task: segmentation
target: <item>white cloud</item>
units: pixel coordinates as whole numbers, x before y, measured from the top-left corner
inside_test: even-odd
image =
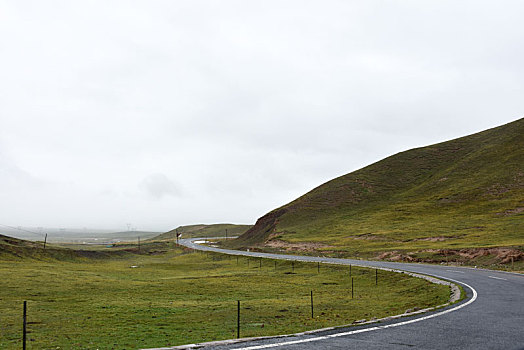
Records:
[[[148,176],[141,181],[139,185],[140,189],[153,198],[160,199],[165,196],[180,196],[181,192],[177,186],[166,175],[158,173],[156,173]]]

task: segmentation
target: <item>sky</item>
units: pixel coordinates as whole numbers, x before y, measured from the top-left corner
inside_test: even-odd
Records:
[[[0,223],[13,226],[84,227],[123,230],[130,226],[139,230],[165,231],[184,224],[230,222],[248,223],[333,178],[358,169],[398,152],[451,139],[514,121],[524,116],[524,1],[374,1],[288,0],[53,1],[0,0]]]

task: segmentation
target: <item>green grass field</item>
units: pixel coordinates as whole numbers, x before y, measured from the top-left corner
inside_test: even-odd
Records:
[[[352,267],[355,290],[351,300],[351,282],[348,268],[322,264],[318,274],[316,264],[294,263],[294,274],[290,262],[267,260],[251,259],[231,257],[220,255],[208,255],[176,249],[165,253],[130,254],[114,259],[94,259],[78,258],[68,261],[28,259],[0,260],[0,278],[2,285],[0,292],[0,349],[17,349],[21,347],[22,313],[22,300],[28,300],[28,349],[131,349],[166,346],[232,338],[236,337],[236,302],[241,300],[241,336],[273,335],[352,323],[358,320],[397,314],[416,307],[421,308],[443,304],[449,299],[449,287],[438,285],[402,274],[379,271],[378,286],[375,286],[375,270]],[[314,291],[315,317],[310,316],[310,290]]]

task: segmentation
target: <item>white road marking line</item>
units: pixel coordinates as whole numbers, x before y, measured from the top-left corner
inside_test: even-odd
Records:
[[[415,319],[388,325],[379,326],[351,331],[310,338],[298,340],[262,345],[239,348],[235,348],[235,350],[250,350],[263,349],[288,345],[291,345],[316,341],[356,334],[361,333],[383,329],[391,328],[413,323],[422,321],[443,315],[460,309],[474,302],[477,298],[477,293],[475,289],[467,284],[462,282],[447,278],[447,280],[462,284],[471,289],[473,293],[472,298],[467,302],[456,307],[434,314]],[[446,280],[446,278],[434,275],[431,276]]]
[[[490,278],[494,279],[503,280],[507,281],[507,279],[499,277],[491,276],[487,276]]]

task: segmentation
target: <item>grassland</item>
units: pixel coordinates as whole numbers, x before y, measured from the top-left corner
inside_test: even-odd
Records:
[[[21,347],[22,300],[28,300],[29,349],[131,349],[174,345],[231,338],[236,337],[236,302],[241,299],[241,336],[272,335],[351,323],[358,320],[401,313],[409,309],[426,307],[445,303],[449,296],[449,288],[405,275],[379,271],[379,285],[375,287],[375,270],[352,268],[355,287],[355,298],[351,300],[351,285],[347,267],[321,266],[318,274],[317,265],[294,263],[294,274],[290,262],[239,258],[217,255],[207,255],[177,248],[161,253],[155,248],[149,249],[146,244],[142,254],[125,254],[116,258],[75,258],[63,261],[47,256],[22,257],[0,261],[0,278],[2,285],[0,292],[0,349],[15,349]],[[311,319],[309,299],[311,290],[315,291],[315,317]]]
[[[443,262],[450,259],[456,262],[485,265],[518,263],[522,265],[524,252],[524,118],[512,123],[462,138],[400,153],[359,170],[327,182],[295,200],[261,217],[253,228],[236,240],[227,243],[234,248],[247,247],[271,250],[298,250],[302,252],[314,251],[329,255],[414,261]]]

